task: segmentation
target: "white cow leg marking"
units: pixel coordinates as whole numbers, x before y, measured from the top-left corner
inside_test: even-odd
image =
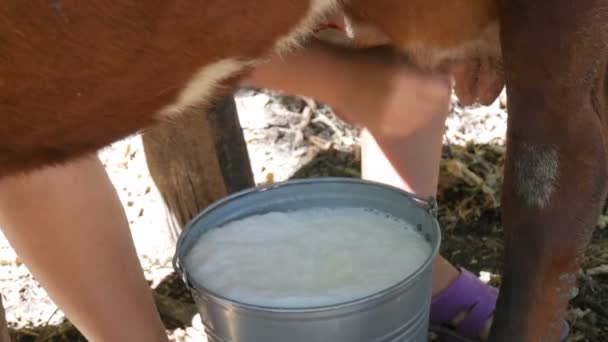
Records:
[[[513,171],[515,192],[528,206],[542,208],[549,204],[550,199],[555,190],[558,176],[559,164],[558,151],[554,148],[547,146],[521,144],[516,147],[516,151],[513,160]]]

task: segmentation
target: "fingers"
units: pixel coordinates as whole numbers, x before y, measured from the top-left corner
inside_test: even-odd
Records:
[[[381,115],[376,117],[376,126],[379,132],[373,132],[387,138],[401,138],[406,137],[423,128],[439,125],[443,125],[448,111],[451,93],[451,83],[449,78],[445,76],[432,74],[417,74],[407,73],[397,78],[388,96]]]

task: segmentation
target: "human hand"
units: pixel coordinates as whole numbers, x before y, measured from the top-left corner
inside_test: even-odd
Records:
[[[341,88],[341,101],[333,106],[339,116],[346,121],[367,127],[375,136],[381,136],[387,138],[395,138],[408,136],[418,129],[432,125],[443,125],[448,111],[452,84],[450,77],[445,73],[435,73],[421,70],[417,68],[402,55],[387,47],[353,51],[348,61],[352,63],[349,86]]]

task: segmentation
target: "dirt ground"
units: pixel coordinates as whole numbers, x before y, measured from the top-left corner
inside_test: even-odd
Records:
[[[443,232],[441,252],[451,261],[477,273],[483,279],[497,285],[501,282],[499,272],[502,252],[500,216],[500,188],[504,155],[504,138],[506,127],[506,101],[504,93],[491,107],[460,107],[455,99],[446,125],[438,200],[440,208],[439,217]],[[359,130],[338,121],[329,109],[306,99],[282,96],[272,92],[244,89],[237,96],[240,117],[252,163],[256,183],[306,177],[331,176],[360,177]],[[163,316],[172,341],[206,341],[198,316],[192,318],[192,301],[182,282],[172,272],[170,261],[174,251],[174,243],[167,228],[170,220],[146,168],[140,137],[134,136],[114,144],[99,154],[118,192],[128,217],[140,260],[158,301],[170,313]],[[15,341],[85,341],[52,302],[14,253],[5,239],[0,238],[0,288]],[[567,316],[573,327],[570,341],[608,341],[608,216],[602,216],[587,254]]]

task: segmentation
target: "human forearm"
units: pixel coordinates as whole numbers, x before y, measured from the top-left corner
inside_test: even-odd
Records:
[[[281,54],[274,54],[266,61],[258,65],[254,71],[243,81],[241,85],[280,90],[286,93],[314,98],[331,106],[339,105],[342,100],[341,94],[345,88],[353,88],[353,84],[348,80],[352,78],[352,56],[344,49],[330,46],[321,42],[313,41],[303,49],[299,49]]]
[[[303,48],[280,56],[276,55],[271,56],[268,61],[259,65],[249,76],[243,84],[251,86],[276,89],[290,94],[311,97],[332,107],[341,118],[352,123],[368,127],[376,134],[397,128],[399,135],[407,134],[403,129],[415,130],[423,122],[412,122],[412,119],[420,119],[420,115],[408,118],[384,117],[387,112],[397,113],[393,107],[405,105],[404,112],[422,113],[431,118],[444,111],[443,104],[449,96],[449,79],[444,75],[432,74],[421,71],[406,62],[402,55],[389,48],[383,47],[364,49],[350,49],[332,46],[315,41]]]

